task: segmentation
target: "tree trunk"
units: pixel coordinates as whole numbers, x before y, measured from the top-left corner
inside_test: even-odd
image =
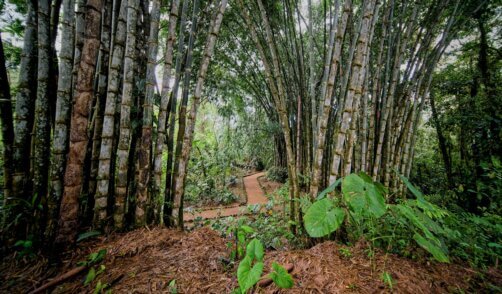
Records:
[[[181,100],[178,121],[178,131],[176,145],[174,167],[174,172],[172,175],[172,181],[170,186],[171,196],[175,193],[174,189],[176,186],[176,180],[178,175],[181,153],[183,146],[183,141],[186,124],[186,108],[187,108],[191,75],[192,71],[192,60],[194,41],[197,28],[197,22],[199,6],[199,1],[195,0],[193,8],[191,26],[189,39],[185,62],[184,79],[182,95],[182,102]],[[172,120],[172,128],[174,125],[174,121]],[[174,136],[174,131],[171,135]]]
[[[162,159],[166,136],[166,128],[168,119],[168,115],[170,92],[171,73],[173,58],[173,48],[176,37],[176,29],[179,7],[179,0],[173,0],[169,18],[169,24],[168,35],[164,60],[163,76],[161,97],[157,129],[157,138],[155,146],[155,150],[153,164],[154,185],[152,198],[158,199],[160,207],[159,210],[159,222],[163,223],[164,207],[164,193],[160,193],[162,170]]]
[[[105,109],[108,83],[108,73],[110,65],[111,41],[111,29],[113,20],[112,15],[113,4],[111,0],[106,0],[104,6],[102,15],[101,38],[100,48],[98,56],[98,60],[96,78],[96,87],[95,92],[96,100],[94,108],[93,121],[93,128],[92,143],[90,165],[88,189],[88,207],[94,207],[94,196],[96,192],[97,181],[101,143],[101,138],[103,130],[104,114]]]
[[[49,171],[50,147],[50,93],[49,84],[51,56],[50,37],[50,0],[43,0],[38,2],[38,61],[37,84],[37,99],[35,105],[34,142],[33,192],[36,197],[35,205],[42,204],[43,206],[42,214],[37,216],[38,221],[34,225],[38,233],[44,229],[47,189]]]
[[[444,136],[442,128],[437,111],[435,104],[435,99],[432,93],[429,96],[430,106],[431,104],[432,118],[435,126],[439,144],[440,150],[442,155],[446,173],[448,184],[448,188],[452,188],[454,187],[452,174],[452,170],[451,161],[447,148],[446,144],[446,140]]]
[[[17,199],[31,200],[31,190],[32,184],[30,176],[31,151],[32,139],[31,135],[34,122],[34,108],[36,99],[38,50],[37,49],[37,27],[36,16],[37,10],[35,1],[27,1],[27,16],[19,74],[18,91],[16,96],[14,133],[13,160],[14,174],[13,172],[12,195]],[[6,221],[11,222],[22,210],[21,203],[16,200],[11,200],[6,198],[7,204],[11,204],[12,208]],[[25,227],[27,220],[25,217],[21,217],[18,223],[12,230],[20,238],[24,238]]]
[[[121,4],[116,28],[116,32],[113,39],[113,51],[110,59],[110,63],[108,73],[109,79],[108,83],[103,122],[97,179],[97,183],[96,192],[94,196],[94,225],[98,227],[103,226],[107,216],[107,206],[111,191],[110,185],[114,175],[114,169],[112,169],[112,156],[114,152],[114,142],[116,125],[116,116],[117,103],[120,95],[122,66],[126,39],[127,0],[122,0]]]
[[[120,124],[120,131],[118,143],[117,160],[117,179],[115,187],[115,208],[114,215],[115,227],[121,231],[124,227],[125,202],[127,197],[128,175],[128,170],[129,152],[131,140],[131,107],[133,106],[134,74],[136,47],[137,20],[139,0],[128,0],[127,19],[127,39],[125,48],[124,69],[124,78],[121,103]]]
[[[0,110],[0,116],[2,137],[3,153],[3,202],[4,214],[2,217],[1,227],[4,228],[7,212],[6,208],[7,201],[12,195],[11,191],[12,187],[13,161],[13,153],[14,131],[13,120],[12,105],[10,91],[10,87],[7,72],[5,65],[6,65],[2,39],[0,33]]]
[[[75,103],[72,111],[70,133],[70,142],[67,163],[65,173],[65,183],[60,212],[59,229],[58,235],[56,239],[57,243],[67,244],[73,242],[78,231],[78,214],[79,204],[78,200],[81,192],[82,184],[83,168],[87,146],[89,140],[88,127],[93,99],[93,81],[100,40],[100,35],[101,13],[103,5],[103,1],[97,0],[88,0],[85,21],[85,35],[76,83],[75,94]]]
[[[174,140],[176,117],[176,110],[179,86],[181,80],[182,70],[186,59],[181,58],[185,55],[183,54],[184,42],[184,34],[186,21],[186,17],[188,9],[188,2],[183,2],[182,14],[181,14],[178,46],[178,50],[176,60],[175,78],[172,92],[170,97],[168,118],[166,120],[166,124],[168,121],[167,146],[166,177],[165,189],[163,196],[164,197],[165,207],[164,215],[165,217],[164,222],[169,225],[171,225],[169,218],[171,216],[173,207],[174,190],[175,186],[173,184],[175,180],[174,177]]]
[[[76,0],[76,4],[77,8],[75,16],[75,39],[74,58],[73,63],[74,61],[73,72],[73,89],[75,89],[75,84],[77,81],[77,76],[79,68],[82,51],[83,44],[85,36],[84,37],[85,30],[86,0]]]
[[[203,87],[210,61],[212,56],[219,31],[227,4],[227,0],[222,0],[217,8],[218,10],[209,27],[209,33],[207,38],[203,56],[198,74],[196,86],[195,86],[192,104],[187,120],[187,126],[183,141],[183,146],[185,146],[182,151],[179,168],[179,173],[176,182],[176,186],[173,212],[178,213],[178,227],[182,229],[183,227],[183,199],[186,175],[191,149],[198,107],[200,103]]]
[[[46,232],[49,242],[51,242],[55,232],[59,210],[59,205],[63,192],[63,182],[64,170],[68,145],[68,130],[71,112],[72,90],[72,78],[74,45],[74,30],[75,14],[74,12],[75,4],[74,0],[64,0],[63,7],[62,36],[62,40],[66,40],[61,45],[58,83],[56,107],[55,120],[55,126],[53,142],[51,174],[51,184],[48,205],[49,212],[48,227]]]
[[[148,60],[146,78],[147,76],[146,89],[146,95],[143,107],[143,115],[142,132],[137,160],[137,179],[136,202],[135,220],[136,226],[143,226],[146,222],[146,204],[152,201],[148,201],[148,196],[151,171],[150,172],[151,161],[152,133],[154,92],[156,82],[155,71],[157,59],[159,26],[160,16],[160,0],[153,0],[152,5],[150,24],[150,34],[148,40]],[[154,204],[154,207],[160,207]],[[154,197],[153,201],[157,201]],[[157,215],[158,211],[154,213]]]
[[[329,71],[325,69],[325,75],[330,75],[326,77],[326,89],[323,98],[322,112],[319,121],[319,128],[316,139],[317,141],[313,165],[312,180],[310,186],[310,193],[312,197],[316,197],[319,190],[319,185],[322,178],[322,168],[326,150],[326,138],[331,109],[333,102],[332,100],[336,77],[341,57],[341,49],[344,38],[346,28],[349,14],[351,13],[351,2],[350,0],[344,3],[343,13],[336,30],[336,39],[334,44],[334,48],[331,60],[331,68]]]

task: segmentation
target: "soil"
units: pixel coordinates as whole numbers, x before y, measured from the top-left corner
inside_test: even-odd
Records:
[[[258,180],[261,187],[265,192],[268,196],[269,195],[271,194],[285,184],[282,183],[269,180],[266,176],[262,175],[264,176],[259,177]]]
[[[64,263],[56,266],[49,266],[46,259],[38,258],[36,264],[23,262],[12,255],[1,262],[0,269],[0,293],[25,293],[76,267],[78,261],[85,260],[88,254],[106,247],[107,253],[103,262],[106,268],[89,286],[82,286],[87,270],[53,289],[53,293],[92,293],[97,282],[111,284],[110,289],[115,293],[169,293],[169,283],[175,279],[178,293],[230,293],[237,285],[236,274],[237,264],[229,261],[230,250],[227,246],[228,241],[207,227],[188,233],[162,228],[149,229],[140,229],[124,234],[117,234],[80,244],[77,248],[64,254]],[[500,271],[492,269],[484,273],[484,285],[479,278],[480,274],[475,270],[455,264],[442,264],[430,261],[418,262],[376,250],[373,260],[368,257],[368,248],[364,242],[348,248],[331,241],[327,241],[305,250],[281,251],[267,251],[265,257],[265,272],[269,271],[272,260],[282,264],[294,264],[292,274],[295,284],[293,289],[281,290],[272,285],[262,289],[254,289],[255,293],[382,293],[386,292],[413,293],[489,292],[486,286],[487,281],[502,288],[502,275]],[[393,281],[392,290],[382,282],[381,277],[384,271],[391,275]]]

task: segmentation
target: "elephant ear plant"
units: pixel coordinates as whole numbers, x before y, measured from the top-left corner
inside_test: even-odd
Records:
[[[262,242],[255,238],[249,242],[246,247],[246,253],[243,259],[239,264],[237,274],[239,286],[233,293],[247,293],[249,289],[253,288],[259,281],[263,272],[264,265],[263,261],[264,255],[264,250]],[[291,288],[294,284],[292,277],[285,268],[273,261],[271,273],[267,276],[280,288]]]
[[[405,178],[400,176],[404,183],[416,198],[411,200],[403,200],[396,204],[386,203],[386,196],[387,192],[384,186],[372,180],[369,176],[362,172],[358,174],[351,174],[338,181],[319,194],[316,201],[304,210],[304,220],[305,228],[310,237],[314,238],[325,237],[336,231],[343,225],[352,226],[354,232],[360,236],[369,233],[369,239],[374,240],[380,238],[395,238],[396,234],[392,233],[391,236],[374,236],[380,232],[375,227],[384,224],[384,216],[393,218],[394,222],[411,230],[413,234],[412,239],[421,247],[431,254],[437,261],[448,262],[447,249],[439,237],[449,237],[449,231],[434,220],[440,220],[445,216],[446,212],[427,201],[421,192]],[[335,191],[341,182],[341,197],[329,197],[328,195]]]

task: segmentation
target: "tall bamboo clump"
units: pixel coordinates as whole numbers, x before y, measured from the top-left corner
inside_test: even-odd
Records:
[[[156,74],[159,57],[160,25],[163,1],[116,0],[98,1],[67,0],[59,1],[44,0],[37,3],[29,0],[24,44],[14,118],[9,116],[9,87],[3,86],[1,110],[4,143],[5,149],[5,193],[16,197],[7,197],[5,205],[12,208],[2,216],[2,230],[13,232],[4,238],[26,239],[32,233],[43,242],[65,245],[74,242],[81,227],[91,225],[98,230],[120,230],[170,220],[173,205],[164,201],[164,195],[177,195],[182,198],[189,155],[182,146],[191,146],[197,109],[187,111],[188,104],[197,108],[203,94],[202,90],[227,2],[211,3],[183,0],[184,14],[180,22],[179,14],[180,0],[170,1],[168,18],[169,24],[163,61],[163,79],[158,92]],[[172,147],[177,146],[170,155],[171,165],[180,167],[176,178],[162,184],[163,152],[168,128]],[[193,7],[191,30],[187,47],[184,36],[187,9]],[[57,58],[54,52],[54,41],[58,32],[62,33],[61,49]],[[195,47],[199,43],[204,47],[200,63],[193,65],[193,52],[202,52]],[[183,86],[181,113],[177,112],[178,87]],[[59,72],[56,88],[51,87],[50,72]],[[55,30],[60,8],[62,12],[61,31]],[[30,204],[35,199],[34,208],[11,199],[23,199]],[[205,23],[206,19],[212,19],[209,28],[199,26],[198,22]],[[172,73],[174,52],[176,52],[176,74]],[[176,89],[171,89],[172,75],[176,76]],[[190,101],[191,83],[196,84]],[[175,137],[175,129],[186,129]],[[1,79],[2,84],[9,84],[6,78]],[[160,96],[160,103],[156,104],[156,95]],[[154,109],[158,106],[160,111],[157,115]],[[198,37],[205,42],[196,43]],[[179,179],[181,186],[173,184]]]
[[[416,132],[424,101],[428,94],[431,75],[439,58],[462,24],[460,16],[470,12],[472,4],[459,1],[414,1],[335,1],[324,8],[324,16],[314,16],[315,4],[308,2],[308,18],[304,19],[299,3],[294,1],[285,1],[278,5],[265,6],[260,0],[246,2],[238,1],[241,24],[249,34],[237,36],[243,40],[251,39],[255,46],[254,53],[260,59],[261,67],[248,65],[248,69],[261,79],[248,82],[254,83],[253,87],[263,87],[260,81],[265,79],[285,141],[290,183],[292,220],[297,215],[294,200],[302,189],[314,196],[322,189],[341,177],[353,172],[365,172],[376,180],[381,181],[394,192],[402,193],[402,185],[397,174],[409,175]],[[240,71],[241,78],[246,78],[250,74],[246,71]],[[299,182],[299,175],[307,176],[308,180]],[[262,99],[259,92],[254,99]],[[307,30],[301,31],[305,22]],[[313,37],[323,35],[323,39]]]
[[[205,94],[204,85],[211,72],[210,65],[220,33],[226,38],[224,44],[235,43],[239,54],[229,54],[218,61],[229,65],[270,119],[281,126],[274,136],[277,164],[286,165],[290,182],[290,216],[295,226],[301,222],[297,201],[301,194],[309,192],[313,196],[336,179],[349,173],[363,171],[385,184],[398,194],[404,189],[394,170],[409,176],[421,111],[428,96],[432,73],[440,57],[462,24],[460,17],[473,6],[460,0],[419,1],[372,0],[356,1],[346,0],[326,1],[322,8],[314,1],[308,1],[308,14],[305,20],[299,1],[288,0],[277,3],[259,0],[234,2],[227,8],[227,1],[171,0],[167,5],[168,15],[162,16],[164,0],[70,0],[56,1],[29,1],[14,117],[9,116],[8,83],[2,74],[1,120],[5,146],[12,146],[12,154],[5,150],[5,193],[14,196],[6,199],[8,210],[3,217],[5,236],[26,240],[31,233],[42,242],[55,238],[59,244],[73,243],[78,232],[89,226],[99,230],[122,230],[147,224],[160,223],[183,225],[183,200],[198,111]],[[61,28],[63,42],[57,59],[54,49],[61,2],[63,10]],[[166,17],[169,24],[165,41],[161,39],[159,23]],[[162,60],[162,83],[157,85],[157,60]],[[223,16],[229,13],[233,16],[226,25]],[[59,72],[57,81],[47,78]],[[168,169],[163,180],[163,166]]]

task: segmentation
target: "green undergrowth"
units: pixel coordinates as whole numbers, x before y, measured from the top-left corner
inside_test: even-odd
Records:
[[[323,240],[335,240],[350,245],[364,239],[369,246],[369,258],[374,253],[374,249],[378,248],[386,252],[417,260],[432,259],[441,262],[456,262],[467,263],[474,268],[485,268],[497,265],[502,253],[502,217],[494,214],[474,215],[459,209],[444,208],[434,197],[425,195],[405,178],[401,177],[411,194],[406,198],[400,198],[389,201],[390,194],[384,186],[371,180],[367,175],[361,173],[347,176],[320,193],[313,202],[307,195],[297,201],[303,213],[305,234],[293,234],[290,228],[292,223],[289,219],[289,196],[287,183],[270,195],[268,203],[263,210],[261,206],[247,206],[249,210],[255,212],[253,216],[237,218],[230,217],[207,222],[225,237],[230,238],[236,237],[237,228],[247,226],[253,230],[248,237],[259,239],[267,250],[301,249]]]
[[[350,175],[338,181],[319,194],[313,203],[306,199],[301,202],[304,213],[305,230],[311,238],[337,238],[350,243],[363,239],[368,240],[371,248],[380,248],[388,252],[414,259],[427,258],[427,254],[438,262],[449,262],[459,260],[467,262],[474,267],[484,267],[496,265],[501,256],[502,224],[500,216],[486,214],[479,216],[460,211],[452,211],[438,205],[420,191],[404,177],[400,177],[412,195],[409,199],[400,198],[392,202],[388,201],[390,194],[384,186],[374,181],[364,173]]]

